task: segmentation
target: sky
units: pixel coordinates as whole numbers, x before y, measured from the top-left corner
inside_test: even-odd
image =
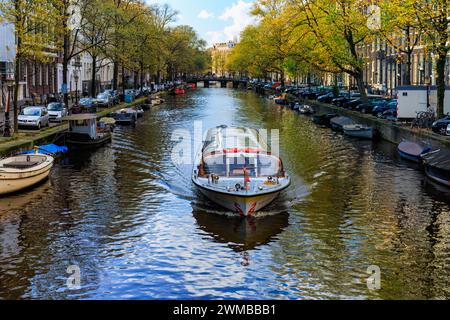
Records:
[[[155,3],[162,4],[166,3],[179,12],[178,18],[175,24],[185,24],[190,25],[199,33],[200,37],[207,41],[210,46],[215,43],[222,42],[226,42],[240,36],[240,32],[248,25],[255,23],[255,19],[250,14],[254,0],[146,0],[151,4]]]

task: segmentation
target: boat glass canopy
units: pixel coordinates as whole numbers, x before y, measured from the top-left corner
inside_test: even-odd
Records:
[[[276,156],[268,153],[268,147],[264,138],[258,130],[252,129],[222,126],[212,129],[207,134],[203,150],[203,158],[199,170],[199,176],[215,175],[225,177],[243,177],[246,175],[250,177],[280,177],[284,176],[284,169],[281,160]]]

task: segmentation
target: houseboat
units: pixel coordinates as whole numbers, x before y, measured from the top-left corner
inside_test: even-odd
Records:
[[[97,122],[97,118],[95,114],[77,114],[65,118],[64,120],[69,121],[69,131],[66,136],[66,142],[69,148],[86,149],[97,148],[111,141],[112,137],[112,133],[111,124],[103,122]]]
[[[206,197],[217,204],[242,216],[252,216],[275,200],[290,185],[291,180],[285,171],[280,158],[268,152],[268,147],[266,142],[257,130],[246,128],[221,126],[209,130],[206,135],[202,149],[197,155],[192,176],[193,183]]]

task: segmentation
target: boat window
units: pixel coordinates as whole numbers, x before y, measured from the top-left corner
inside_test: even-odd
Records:
[[[246,169],[248,175],[251,177],[256,177],[283,176],[283,170],[281,162],[277,157],[268,155],[259,155],[256,157],[228,157],[222,153],[220,155],[210,156],[205,159],[203,168],[199,168],[200,174],[202,176],[212,174],[221,176],[238,177],[244,177]]]
[[[221,176],[226,176],[227,172],[226,163],[225,165],[226,158],[222,155],[218,155],[220,156],[213,156],[207,157],[204,161],[204,168],[200,168],[200,175],[204,175],[215,174]]]

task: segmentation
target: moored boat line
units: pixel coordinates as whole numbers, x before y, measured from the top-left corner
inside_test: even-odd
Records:
[[[415,142],[403,140],[397,148],[400,158],[421,164],[427,177],[434,182],[450,188],[450,150],[446,149],[433,151],[432,145],[423,145]],[[329,127],[336,131],[342,132],[346,135],[354,138],[372,140],[376,137],[376,130],[372,127],[363,124],[359,124],[349,117],[342,116],[332,113],[327,114],[314,115],[312,121],[317,125]],[[292,107],[295,111],[295,105],[301,110],[303,106],[296,102]]]

